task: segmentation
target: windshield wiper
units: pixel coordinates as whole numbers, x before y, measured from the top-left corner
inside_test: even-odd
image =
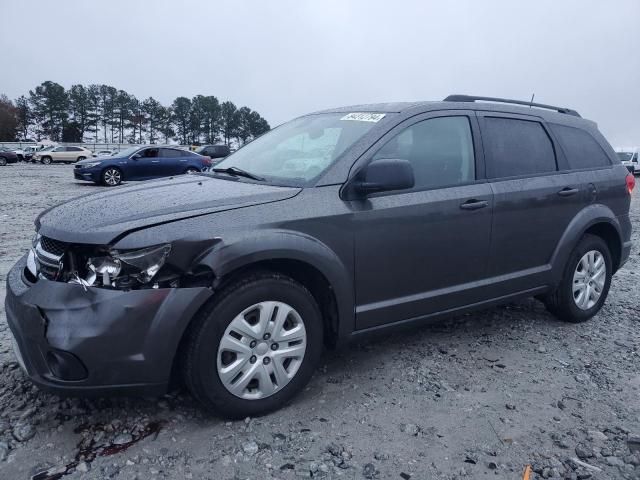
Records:
[[[236,176],[240,176],[248,178],[259,181],[265,181],[265,178],[259,176],[246,171],[240,168],[235,166],[224,168],[213,168],[209,169],[210,172],[221,173],[226,173],[230,175]]]

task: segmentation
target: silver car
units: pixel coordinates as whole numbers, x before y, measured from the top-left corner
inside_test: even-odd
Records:
[[[34,155],[33,160],[41,162],[43,164],[50,164],[54,162],[69,163],[74,163],[78,161],[93,157],[93,153],[89,150],[83,147],[77,146],[56,146],[54,147],[50,147],[38,152]]]

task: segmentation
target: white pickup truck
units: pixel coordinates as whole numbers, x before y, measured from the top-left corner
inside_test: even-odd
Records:
[[[640,149],[636,147],[637,148],[625,148],[617,149],[616,153],[622,164],[626,166],[628,170],[636,175],[640,174]]]

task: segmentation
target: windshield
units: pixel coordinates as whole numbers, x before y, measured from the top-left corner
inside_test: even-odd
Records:
[[[132,155],[136,152],[142,148],[138,146],[136,147],[131,147],[123,150],[119,152],[114,153],[113,156],[122,157],[128,157]]]
[[[50,147],[46,147],[39,151],[41,151],[42,152],[54,150],[52,149],[56,147],[54,146],[48,146]]]
[[[339,113],[311,115],[299,118],[278,127],[246,145],[216,165],[216,169],[235,167],[278,184],[301,186],[307,184],[321,174],[348,148],[352,145],[386,115],[382,114],[367,113],[349,114]]]
[[[632,159],[633,155],[633,153],[631,152],[617,152],[617,155],[621,162],[622,161],[629,161]]]

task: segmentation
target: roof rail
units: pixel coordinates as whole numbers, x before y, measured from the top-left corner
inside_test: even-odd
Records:
[[[443,101],[456,102],[467,102],[484,101],[511,104],[534,107],[552,110],[562,113],[578,117],[581,117],[579,113],[572,109],[537,103],[509,99],[489,97],[462,95],[449,95]]]

